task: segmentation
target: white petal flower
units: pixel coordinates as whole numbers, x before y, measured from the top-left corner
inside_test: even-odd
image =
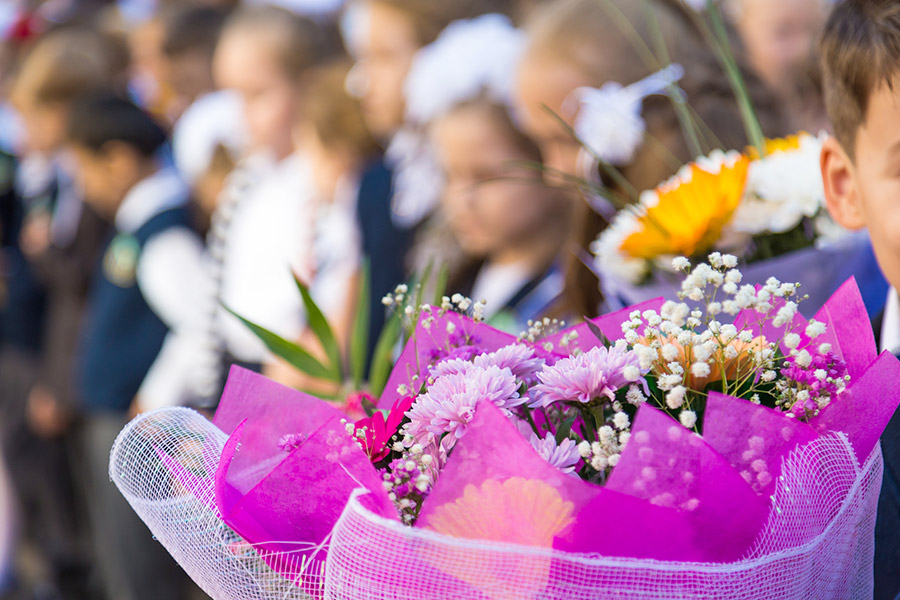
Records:
[[[795,227],[803,217],[813,218],[821,209],[824,202],[824,190],[819,163],[819,159],[824,135],[816,137],[801,133],[799,140],[799,148],[775,152],[761,159],[755,160],[749,166],[744,196],[728,226],[736,231],[755,235],[762,233],[783,233]]]
[[[574,91],[572,97],[580,104],[574,122],[574,129],[579,139],[604,162],[619,166],[629,164],[643,141],[646,125],[641,115],[643,99],[650,95],[662,93],[684,74],[682,66],[673,64],[636,83],[626,86],[614,81],[608,81],[599,89],[584,87]]]

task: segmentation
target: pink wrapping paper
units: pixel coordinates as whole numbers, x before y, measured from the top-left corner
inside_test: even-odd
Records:
[[[380,516],[396,518],[396,512],[367,456],[350,438],[341,422],[342,414],[325,402],[280,385],[259,375],[235,366],[232,370],[214,423],[230,435],[221,456],[216,475],[215,498],[222,520],[259,550],[264,557],[272,556],[273,568],[294,577],[298,562],[293,558],[285,563],[282,552],[296,553],[314,560],[324,560],[326,552],[322,546],[354,490],[362,487],[371,492],[362,499],[368,508]],[[279,447],[279,439],[290,434],[301,436],[298,446],[289,452]]]
[[[478,323],[457,313],[449,312],[440,318],[436,316],[434,321],[427,329],[422,323],[430,314],[424,312],[414,333],[405,346],[392,371],[378,404],[379,409],[390,409],[394,402],[404,395],[397,391],[399,386],[405,385],[414,391],[419,386],[414,380],[415,376],[424,376],[432,364],[458,352],[465,353],[466,347],[475,345],[478,353],[493,351],[516,342],[516,337],[500,331],[483,323]]]

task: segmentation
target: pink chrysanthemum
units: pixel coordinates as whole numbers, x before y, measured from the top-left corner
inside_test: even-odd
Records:
[[[531,444],[541,457],[545,460],[552,466],[564,473],[571,473],[581,458],[576,442],[571,439],[565,439],[558,445],[552,433],[548,432],[543,439],[531,434]]]
[[[589,403],[604,397],[610,401],[614,401],[616,391],[629,384],[641,381],[647,370],[640,367],[640,362],[637,354],[622,347],[596,347],[585,353],[560,360],[555,365],[546,367],[537,375],[539,383],[532,388],[529,405],[533,407],[545,407],[556,402],[570,402]]]
[[[458,358],[449,358],[438,363],[430,370],[430,375],[436,379],[447,375],[458,374],[464,374],[472,367],[472,363],[468,359]]]
[[[511,344],[490,353],[476,356],[473,361],[476,366],[483,367],[495,365],[501,368],[508,368],[516,378],[528,384],[533,382],[537,373],[544,367],[545,361],[541,358],[536,356],[532,348],[524,344]]]
[[[512,408],[524,404],[524,399],[519,397],[516,379],[509,369],[502,369],[496,366],[483,368],[472,365],[465,373],[451,373],[437,378],[427,391],[419,396],[413,406],[407,413],[410,421],[405,427],[405,432],[420,443],[426,443],[432,435],[437,438],[446,433],[452,434],[453,439],[459,439],[465,434],[467,425],[473,418],[477,404],[482,401],[491,402],[502,408]]]

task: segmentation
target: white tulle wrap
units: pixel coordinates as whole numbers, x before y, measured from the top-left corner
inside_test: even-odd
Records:
[[[510,573],[526,573],[549,568],[553,584],[534,591],[527,597],[544,600],[615,598],[818,599],[851,600],[872,598],[873,532],[883,464],[879,447],[860,463],[843,434],[826,434],[789,454],[772,496],[768,521],[749,553],[741,561],[725,564],[678,563],[571,554],[550,550],[457,539],[400,525],[369,513],[353,495],[327,541],[327,562],[317,571],[303,571],[297,581],[289,581],[265,565],[255,550],[220,521],[214,500],[215,467],[227,436],[199,414],[184,408],[168,408],[140,416],[124,430],[111,451],[110,476],[156,537],[206,592],[217,600],[241,600],[323,598],[334,600],[368,600],[383,599],[436,600],[450,598],[477,600],[522,597],[510,591]],[[165,456],[173,456],[201,477],[188,490],[167,466]]]

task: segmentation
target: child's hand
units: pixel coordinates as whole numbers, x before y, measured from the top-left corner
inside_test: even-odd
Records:
[[[49,214],[44,212],[39,213],[28,217],[23,226],[20,236],[20,245],[24,254],[29,257],[34,257],[40,255],[49,247],[51,239],[51,219]]]
[[[27,418],[32,430],[41,437],[50,438],[56,437],[65,432],[71,421],[71,414],[66,408],[62,407],[54,394],[48,388],[38,383],[30,392],[27,405]]]

